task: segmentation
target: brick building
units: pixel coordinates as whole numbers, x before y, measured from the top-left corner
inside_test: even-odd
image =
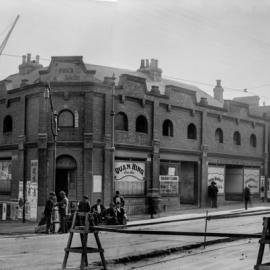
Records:
[[[214,179],[219,187],[219,204],[242,199],[242,191],[245,183],[251,183],[253,195],[259,197],[260,177],[267,174],[268,132],[267,123],[263,117],[252,114],[248,105],[237,101],[223,100],[223,89],[218,79],[213,98],[197,87],[162,78],[162,72],[156,59],[142,60],[138,71],[133,71],[95,65],[85,64],[81,57],[52,57],[49,67],[40,66],[38,55],[34,61],[28,53],[19,67],[19,73],[12,75],[0,82],[0,202],[17,202],[22,193],[22,186],[27,189],[28,184],[34,183],[37,189],[38,213],[42,211],[48,192],[65,190],[71,200],[80,200],[83,194],[88,194],[92,204],[100,197],[106,206],[110,203],[115,190],[119,190],[125,196],[128,214],[147,212],[147,196],[161,194],[161,209],[178,209],[183,204],[192,204],[201,207],[207,205],[207,185]],[[55,119],[59,129],[55,131]],[[52,108],[55,113],[55,118],[51,115]],[[53,134],[57,133],[55,144]],[[51,91],[47,91],[49,82]]]

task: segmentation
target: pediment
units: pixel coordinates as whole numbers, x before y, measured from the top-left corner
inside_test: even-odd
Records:
[[[39,71],[41,77],[41,81],[45,81],[66,82],[72,82],[87,81],[91,82],[96,81],[94,76],[96,72],[95,70],[87,70],[81,56],[74,56],[70,57],[53,57],[49,66],[47,70],[43,70]]]

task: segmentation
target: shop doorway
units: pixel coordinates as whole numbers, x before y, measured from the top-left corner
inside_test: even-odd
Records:
[[[57,158],[56,167],[56,173],[55,186],[55,190],[58,200],[60,199],[59,197],[59,193],[60,191],[64,191],[69,198],[72,199],[76,197],[76,180],[75,178],[77,165],[76,167],[76,162],[72,157],[68,156],[61,156]]]
[[[180,187],[180,199],[181,203],[186,204],[195,204],[197,203],[198,183],[198,166],[196,162],[181,162],[181,166]]]

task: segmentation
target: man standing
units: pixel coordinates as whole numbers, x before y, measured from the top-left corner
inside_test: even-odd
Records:
[[[213,181],[212,181],[210,186],[208,186],[208,195],[211,201],[211,207],[213,208],[217,208],[217,199],[218,189],[215,182]]]
[[[55,202],[55,196],[56,196],[54,192],[50,192],[48,200],[46,202],[44,211],[44,215],[46,223],[46,232],[48,235],[51,231],[52,221],[52,215]]]
[[[60,227],[59,232],[64,233],[65,233],[67,232],[67,228],[66,219],[68,215],[68,199],[65,192],[64,191],[60,191],[59,195],[60,195],[61,200],[58,204],[59,208],[60,224]]]
[[[249,203],[251,202],[250,197],[250,189],[248,183],[244,189],[244,195],[245,209],[246,211],[248,208],[248,203]]]

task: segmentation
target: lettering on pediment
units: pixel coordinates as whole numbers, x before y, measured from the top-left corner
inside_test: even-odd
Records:
[[[67,58],[55,57],[57,58],[52,58],[52,61],[50,65],[47,70],[40,71],[43,80],[52,81],[60,81],[58,82],[66,81],[70,82],[85,81],[93,81],[95,72],[94,70],[87,70],[81,58],[79,57],[72,58],[66,57]]]

